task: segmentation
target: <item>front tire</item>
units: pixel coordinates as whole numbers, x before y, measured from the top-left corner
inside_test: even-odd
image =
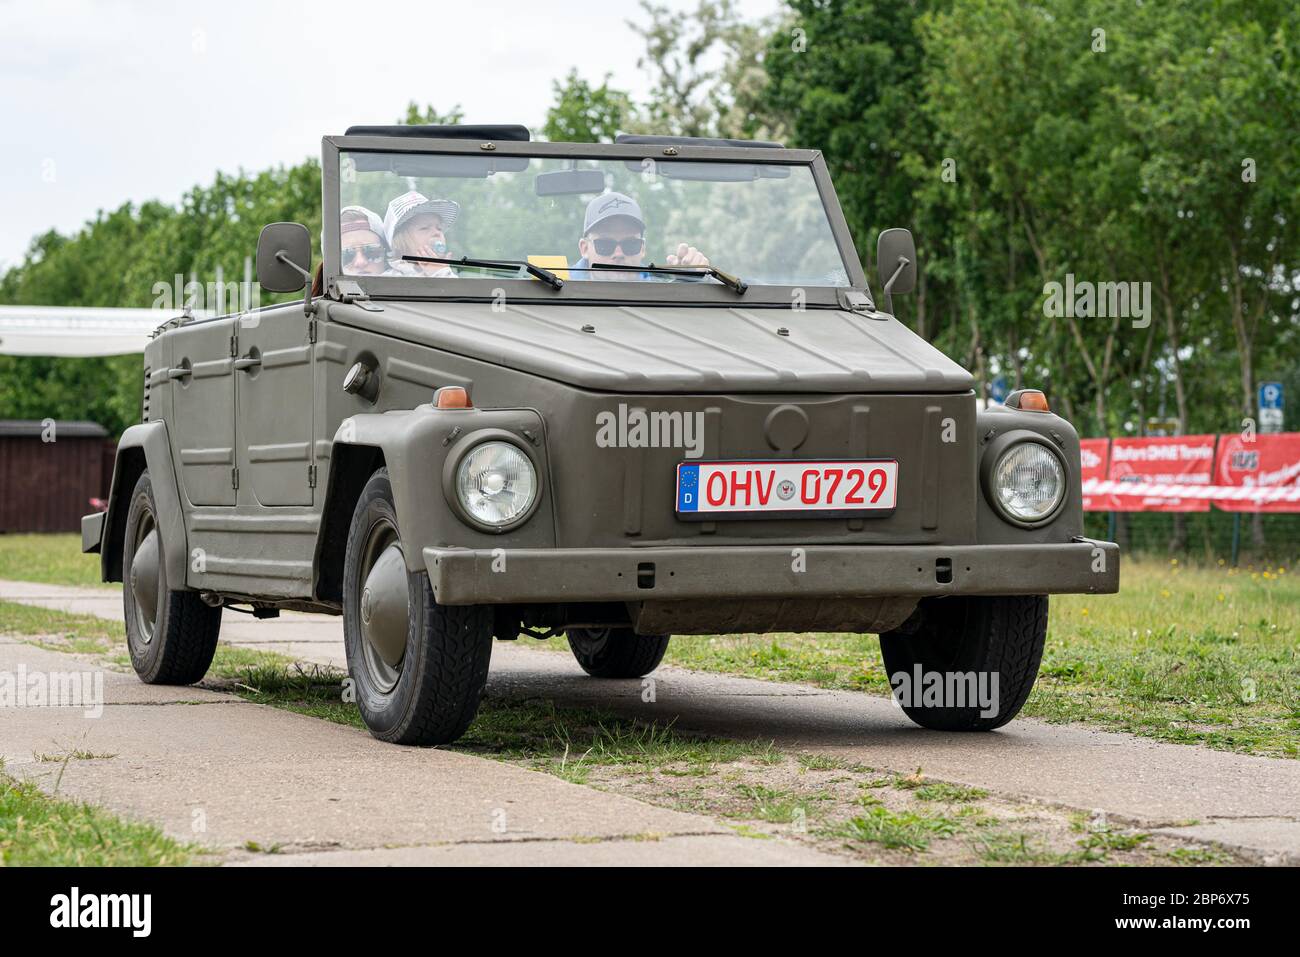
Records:
[[[580,666],[592,677],[611,679],[640,678],[656,669],[662,661],[670,639],[669,635],[640,635],[627,628],[603,628],[599,629],[576,628],[567,630],[569,645]]]
[[[128,648],[132,666],[142,681],[149,684],[186,685],[198,682],[207,672],[216,650],[221,622],[221,608],[205,604],[196,591],[172,590],[166,574],[165,545],[148,470],[142,473],[132,493],[125,526],[123,550],[123,600]]]
[[[346,546],[343,591],[345,649],[362,719],[374,737],[392,743],[424,746],[446,744],[460,738],[474,718],[486,683],[492,645],[492,611],[487,606],[441,606],[435,602],[427,573],[407,571],[387,469],[379,469],[365,486],[355,509]]]
[[[915,617],[898,630],[881,635],[881,649],[887,676],[906,715],[924,728],[948,731],[987,731],[1002,726],[1014,718],[1022,708],[1036,679],[1046,639],[1048,615],[1047,596],[954,596],[923,600]],[[921,675],[975,674],[974,688],[997,691],[991,707],[945,700],[942,704],[925,704],[916,680],[918,665]],[[898,674],[907,675],[906,682],[895,683]],[[905,686],[909,694],[898,693]]]

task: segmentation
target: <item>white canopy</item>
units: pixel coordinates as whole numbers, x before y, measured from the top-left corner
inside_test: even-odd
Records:
[[[0,306],[0,354],[29,356],[92,357],[142,353],[153,330],[176,314],[169,311],[145,308],[50,307],[43,306]]]

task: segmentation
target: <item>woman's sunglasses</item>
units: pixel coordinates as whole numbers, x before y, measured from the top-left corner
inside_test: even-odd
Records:
[[[603,256],[613,255],[616,249],[621,248],[624,255],[635,256],[642,252],[644,245],[643,237],[630,237],[621,239],[599,238],[591,238],[590,240],[597,254]]]
[[[343,250],[345,261],[354,262],[359,253],[367,262],[375,263],[383,261],[386,255],[385,248],[381,243],[360,245],[346,248]]]

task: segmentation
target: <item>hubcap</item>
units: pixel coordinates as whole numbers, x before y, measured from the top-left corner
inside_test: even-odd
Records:
[[[146,644],[152,640],[157,615],[160,586],[160,548],[158,532],[152,515],[145,514],[137,531],[137,541],[132,558],[130,573],[130,585],[136,609],[141,637]]]
[[[410,623],[408,577],[404,557],[394,528],[387,523],[379,523],[372,529],[362,556],[363,563],[357,604],[363,651],[367,667],[379,690],[386,692],[395,686],[401,674]]]

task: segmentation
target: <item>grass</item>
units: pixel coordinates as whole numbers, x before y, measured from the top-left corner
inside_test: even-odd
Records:
[[[1022,714],[1055,723],[1083,723],[1166,741],[1259,755],[1294,758],[1300,756],[1300,575],[1284,565],[1232,568],[1125,559],[1120,594],[1100,596],[1052,596],[1048,638],[1039,678]],[[876,636],[849,634],[679,636],[670,644],[665,661],[688,668],[882,695],[890,691]]]
[[[1048,641],[1038,682],[1022,714],[1057,723],[1083,723],[1163,740],[1268,756],[1300,758],[1300,575],[1285,566],[1200,566],[1124,558],[1121,593],[1111,596],[1053,596]],[[666,661],[689,668],[885,695],[889,690],[876,636],[836,634],[786,635],[680,636],[669,645]],[[76,535],[0,535],[0,576],[61,584],[94,584],[98,578],[98,557],[81,555]],[[104,627],[88,616],[76,616],[58,650],[94,650]],[[41,621],[42,610],[0,602],[0,628],[32,634]],[[550,647],[565,647],[562,639],[551,639]]]
[[[849,841],[877,844],[887,849],[897,849],[909,851],[926,851],[935,837],[949,837],[962,832],[967,824],[948,815],[908,810],[893,811],[880,804],[871,804],[864,811],[836,829],[836,834]]]
[[[593,768],[615,766],[634,772],[648,772],[670,765],[680,777],[704,773],[718,764],[744,760],[767,761],[780,759],[771,744],[727,740],[679,732],[669,724],[648,723],[596,708],[556,708],[551,701],[484,698],[475,721],[452,749],[521,763],[577,783],[586,783]],[[250,701],[280,707],[314,717],[364,729],[359,709],[345,698],[342,673],[334,669],[286,664],[286,660],[262,662],[250,667],[230,660],[216,665],[211,673],[229,684],[229,689]]]
[[[47,795],[33,783],[16,780],[0,769],[0,861],[6,866],[143,866],[182,865],[190,863],[200,849],[170,839],[153,825],[125,820],[94,806]]]
[[[101,586],[105,584],[100,581],[100,555],[81,553],[80,534],[0,534],[0,579],[18,580],[50,584],[84,586]]]
[[[758,839],[785,837],[872,863],[1027,864],[1138,864],[1155,862],[1183,865],[1233,863],[1232,856],[1206,848],[1100,828],[1081,816],[1071,820],[1049,809],[1017,807],[978,788],[928,779],[920,768],[909,774],[882,774],[862,765],[826,755],[784,753],[761,741],[739,742],[680,732],[670,724],[647,723],[595,708],[557,708],[551,701],[487,698],[471,728],[453,749],[549,773],[573,782],[725,821],[737,834]],[[187,863],[202,849],[175,844],[153,829],[121,822],[105,812],[43,795],[35,786],[3,779],[8,799],[26,802],[21,812],[1,805],[0,847],[17,863]],[[300,664],[275,653],[220,645],[204,685],[240,694],[244,699],[362,729],[359,710],[348,699],[345,676],[336,670]],[[38,632],[22,634],[25,640],[61,650],[93,651],[111,666],[127,669],[120,624],[88,617],[35,608],[21,620]],[[61,755],[35,755],[39,761],[112,760],[115,754],[71,751]],[[247,842],[244,851],[276,855],[283,848]],[[62,828],[47,821],[69,817],[81,822]]]

